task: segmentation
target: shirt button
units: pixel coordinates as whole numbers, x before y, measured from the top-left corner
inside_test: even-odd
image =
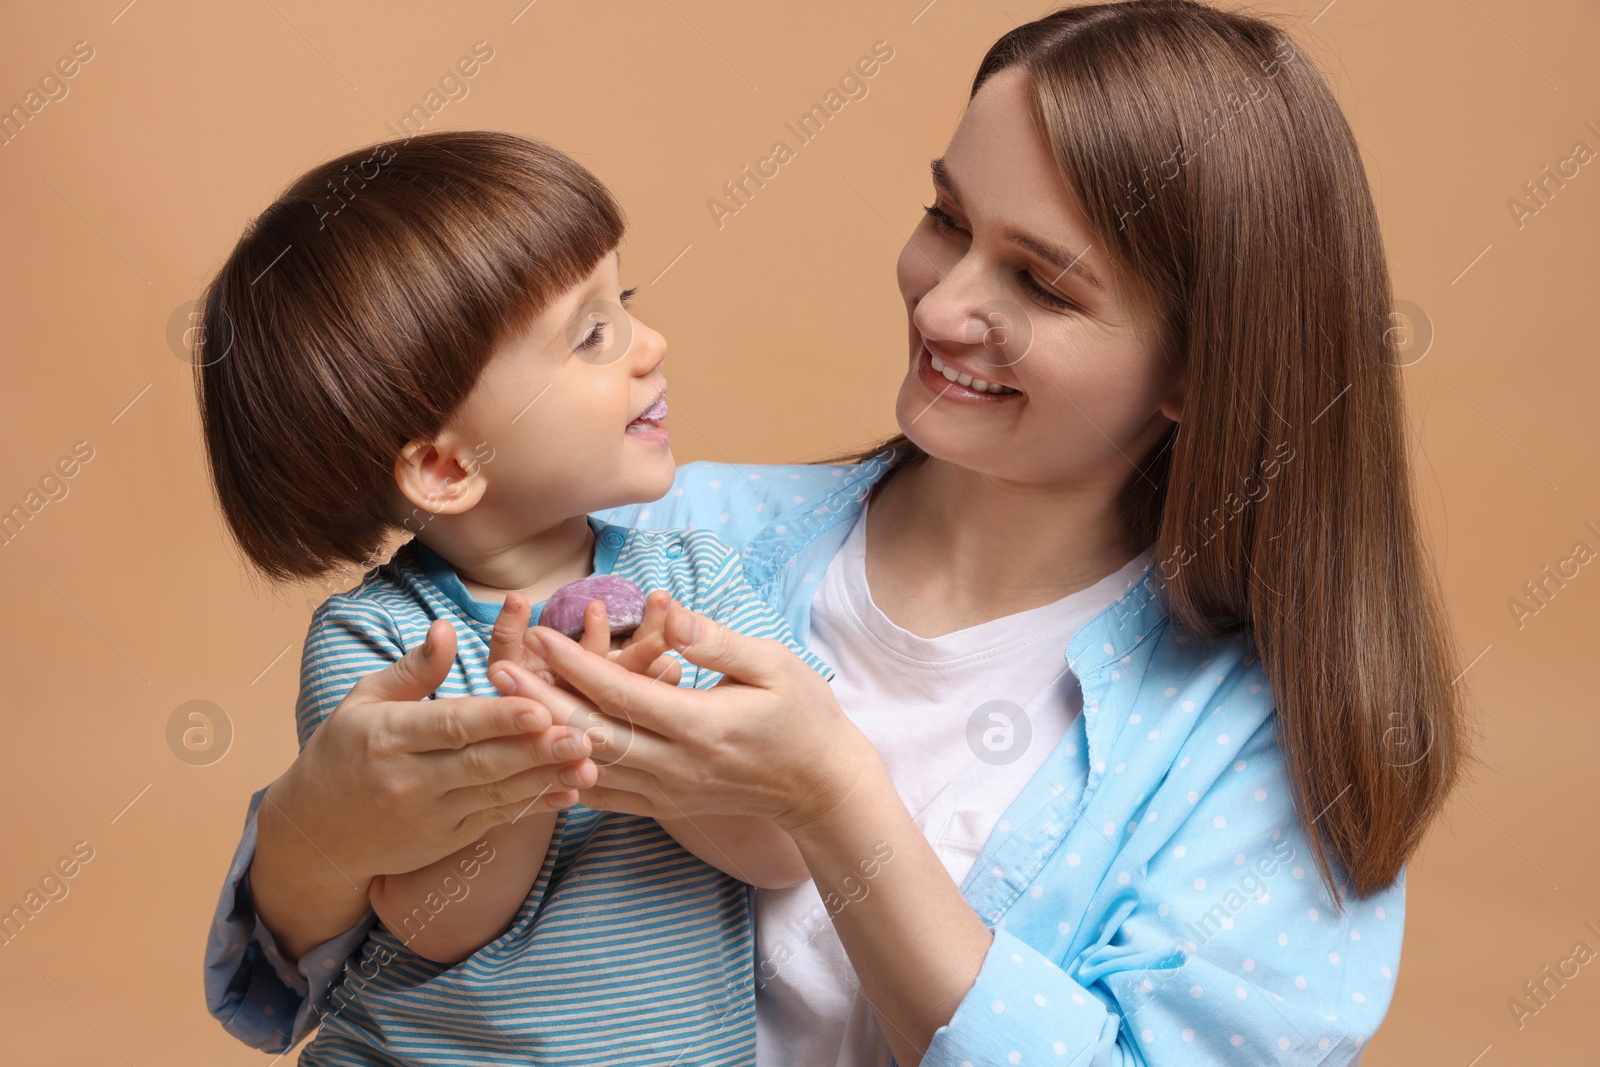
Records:
[[[601,543],[610,548],[616,548],[620,546],[624,540],[624,536],[620,531],[614,530],[606,530],[601,539]]]

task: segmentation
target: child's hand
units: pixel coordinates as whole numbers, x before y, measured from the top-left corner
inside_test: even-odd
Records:
[[[595,600],[585,607],[585,632],[579,643],[582,647],[615,660],[631,671],[649,675],[671,685],[677,685],[681,675],[681,666],[675,658],[663,655],[668,647],[664,631],[667,608],[672,601],[666,590],[658,590],[648,596],[641,624],[627,638],[612,639],[604,603]],[[531,618],[531,606],[523,595],[511,594],[506,597],[492,632],[488,660],[490,665],[503,661],[512,662],[539,676],[549,683],[571,689],[564,681],[551,673],[543,659],[525,644]]]
[[[659,589],[645,597],[645,615],[637,628],[619,643],[618,649],[605,653],[631,671],[674,685],[683,677],[683,665],[667,653],[667,608],[672,605],[672,593]],[[605,633],[605,605],[596,600],[587,610],[597,614],[601,633]],[[590,624],[587,612],[584,616],[584,624]]]

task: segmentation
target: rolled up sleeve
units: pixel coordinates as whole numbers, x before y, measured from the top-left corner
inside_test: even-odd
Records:
[[[1065,1067],[1139,1062],[1123,1056],[1117,1047],[1119,1019],[1095,993],[1071,979],[1063,969],[1022,940],[999,927],[976,980],[947,1025],[936,1031],[921,1067],[959,1067],[963,1064],[1058,1063]]]
[[[949,1022],[934,1033],[923,1067],[1046,1063],[1074,1067],[1212,1067],[1217,1064],[1329,1067],[1354,1063],[1381,1023],[1393,993],[1401,949],[1405,878],[1364,899],[1342,893],[1342,908],[1330,901],[1314,865],[1309,841],[1290,804],[1286,772],[1269,724],[1235,747],[1225,747],[1207,730],[1154,793],[1120,802],[1109,793],[1088,809],[1040,877],[992,927],[994,939],[978,974]],[[1347,877],[1334,856],[1336,883]]]
[[[285,960],[272,935],[256,915],[247,876],[256,845],[257,814],[265,789],[252,795],[241,839],[222,890],[206,946],[204,983],[208,1010],[232,1036],[249,1046],[277,1054],[294,1046],[316,1027],[346,961],[360,947],[377,918],[372,912],[346,931],[304,953],[295,966]]]

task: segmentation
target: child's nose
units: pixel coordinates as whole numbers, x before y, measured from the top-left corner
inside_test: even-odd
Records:
[[[635,334],[631,354],[634,358],[634,372],[640,376],[648,375],[657,369],[663,361],[667,353],[667,342],[662,334],[635,319]]]

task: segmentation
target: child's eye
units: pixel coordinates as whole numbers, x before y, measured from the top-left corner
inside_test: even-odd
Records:
[[[620,303],[625,308],[630,305],[637,292],[636,286],[622,291],[620,295]]]
[[[581,343],[580,347],[587,350],[598,350],[605,346],[606,329],[610,324],[601,319],[592,328]]]

